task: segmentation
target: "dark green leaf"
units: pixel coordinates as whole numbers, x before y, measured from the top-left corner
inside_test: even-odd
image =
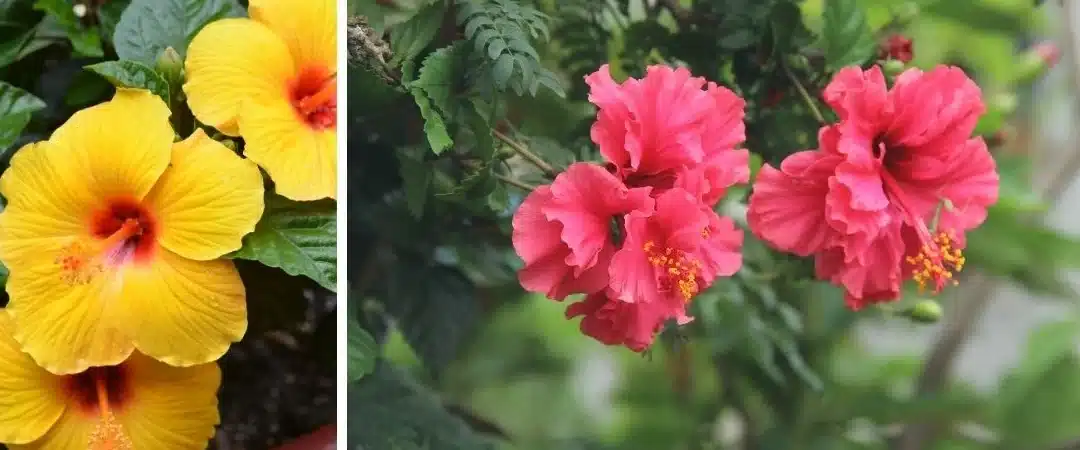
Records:
[[[31,119],[32,114],[45,108],[45,103],[41,100],[29,93],[0,80],[0,154],[6,153],[15,142]]]
[[[387,297],[386,309],[396,319],[406,339],[427,366],[434,371],[440,370],[456,356],[462,342],[474,326],[479,312],[479,308],[472,283],[456,268],[440,265],[434,265],[412,258],[398,262]]]
[[[243,12],[236,0],[132,0],[131,4],[122,14],[117,24],[113,38],[116,51],[120,59],[137,61],[152,66],[161,52],[168,47],[173,47],[180,55],[184,56],[189,43],[199,30],[209,22],[222,18],[240,16]]]
[[[309,303],[306,297],[309,292],[319,287],[316,283],[305,277],[288,275],[280,269],[267,266],[255,261],[238,259],[234,262],[244,284],[248,308],[248,334],[256,335],[275,330],[291,330],[304,321]]]
[[[470,429],[462,420],[448,412],[438,397],[428,389],[418,384],[402,372],[381,364],[369,375],[349,386],[347,396],[348,420],[346,448],[352,450],[489,450],[495,447]]]
[[[310,278],[325,288],[336,292],[336,202],[329,200],[310,202],[295,202],[276,195],[268,195],[265,213],[253,232],[244,238],[243,247],[231,256],[235,258],[254,260],[269,266],[279,268],[291,275],[300,275]]]
[[[862,65],[872,57],[876,47],[875,39],[867,22],[865,13],[861,8],[858,0],[825,0],[823,15],[823,22],[822,37],[825,53],[827,69],[834,70],[851,65]]]
[[[87,66],[85,69],[100,75],[118,88],[134,88],[147,90],[163,99],[166,105],[170,104],[169,86],[165,79],[152,68],[136,61],[108,61]]]
[[[350,317],[347,321],[347,376],[349,382],[356,382],[373,371],[380,351],[374,338],[358,324],[357,320]]]
[[[513,73],[514,65],[514,58],[509,55],[504,55],[495,61],[495,62],[492,72],[495,84],[501,90],[505,89],[509,80]]]
[[[428,55],[424,60],[417,79],[411,86],[421,89],[430,100],[435,108],[443,115],[449,115],[455,112],[452,102],[453,88],[461,70],[459,45],[455,44],[437,50]]]
[[[395,64],[400,64],[404,61],[411,60],[417,56],[430,44],[441,27],[442,22],[445,12],[445,2],[440,0],[430,3],[422,8],[413,16],[406,21],[392,28],[390,32],[390,44],[393,51]]]

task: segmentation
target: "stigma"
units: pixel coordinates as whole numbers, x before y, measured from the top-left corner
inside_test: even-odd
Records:
[[[934,294],[940,293],[946,285],[957,285],[958,281],[953,277],[963,269],[965,261],[962,250],[953,246],[954,239],[950,232],[941,231],[929,239],[923,239],[923,244],[916,255],[906,257],[906,262],[912,265],[911,277],[918,284],[920,293],[931,289]]]

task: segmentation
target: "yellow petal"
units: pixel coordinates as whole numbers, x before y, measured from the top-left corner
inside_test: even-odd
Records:
[[[0,257],[12,270],[19,271],[25,255],[39,254],[43,245],[54,245],[57,240],[68,240],[89,234],[87,223],[92,211],[97,210],[103,202],[90,194],[86,174],[80,171],[75,159],[63,153],[63,149],[44,141],[25,146],[14,154],[9,167],[0,178],[0,191],[9,202],[0,219]]]
[[[204,450],[214,433],[214,428],[219,422],[217,392],[221,378],[220,371],[215,363],[204,364],[182,368],[170,366],[136,352],[124,365],[130,369],[132,388],[132,401],[117,416],[134,449]]]
[[[299,201],[305,201],[336,197],[337,160],[336,155],[336,132],[334,128],[316,130],[301,121],[291,106],[284,102],[261,102],[247,104],[241,116],[240,128],[245,140],[245,155],[267,171],[275,185],[275,191],[282,196]]]
[[[253,230],[263,212],[263,178],[255,164],[242,158],[218,142],[209,138],[198,129],[191,137],[174,145],[172,163],[145,201],[157,219],[158,242],[166,248],[186,258],[200,260],[213,259],[240,248],[242,237]]]
[[[298,70],[313,66],[325,67],[331,73],[336,73],[336,2],[332,0],[250,0],[249,5],[249,14],[251,18],[266,25],[285,40],[295,60]]]
[[[13,450],[88,450],[90,436],[97,424],[95,417],[85,416],[68,409],[44,436],[37,440],[26,444],[9,444],[8,449]]]
[[[249,19],[223,19],[209,24],[195,36],[188,48],[185,66],[187,80],[183,88],[188,98],[188,105],[198,120],[217,129],[223,133],[234,136],[238,135],[237,118],[241,105],[251,99],[270,97],[288,100],[288,84],[295,71],[294,62],[284,40],[263,24]]]
[[[5,310],[0,310],[0,442],[11,444],[27,443],[42,437],[59,419],[66,408],[61,396],[61,379],[38,367],[30,357],[21,351],[13,336],[14,329],[10,318]]]
[[[9,264],[10,274],[7,285],[10,300],[7,308],[13,319],[15,327],[14,337],[38,364],[53,373],[66,374],[84,371],[88,366],[115,365],[126,359],[133,349],[132,343],[120,329],[110,313],[118,293],[118,279],[113,269],[102,267],[98,270],[87,269],[81,273],[81,278],[73,280],[71,271],[63,269],[57,256],[71,253],[73,248],[86,243],[81,240],[54,240],[38,242],[17,260],[4,260]],[[0,235],[12,230],[17,218],[6,213],[0,224]]]
[[[170,111],[160,98],[144,90],[119,89],[112,100],[77,112],[51,136],[50,143],[60,148],[56,151],[72,161],[62,164],[73,164],[82,176],[81,181],[86,184],[85,188],[96,198],[106,200],[119,197],[130,197],[140,201],[153,186],[169,163],[171,147],[175,135],[168,120]]]
[[[245,290],[234,264],[228,260],[197,261],[184,258],[166,249],[161,249],[151,264],[129,266],[124,269],[123,278],[124,282],[119,319],[130,333],[136,347],[140,352],[174,366],[188,366],[214,361],[224,354],[231,343],[240,341],[247,328]]]

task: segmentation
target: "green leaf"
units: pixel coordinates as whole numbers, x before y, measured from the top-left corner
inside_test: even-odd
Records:
[[[245,288],[248,311],[248,335],[258,335],[270,331],[282,331],[294,329],[304,321],[310,303],[306,298],[307,292],[318,287],[316,283],[305,277],[288,275],[280,269],[267,266],[255,261],[237,259],[235,264]]]
[[[6,153],[11,146],[15,143],[25,127],[30,121],[32,114],[45,108],[45,103],[30,93],[0,80],[0,154]]]
[[[358,382],[349,386],[347,397],[348,420],[346,448],[358,450],[378,449],[395,450],[489,450],[494,448],[492,443],[485,440],[468,427],[464,421],[450,413],[435,394],[396,369],[381,364],[375,371]]]
[[[473,284],[460,270],[449,266],[435,265],[413,258],[406,258],[397,264],[391,282],[385,306],[390,315],[397,319],[398,324],[407,341],[428,368],[434,371],[440,370],[454,358],[466,336],[472,331],[479,314],[479,309]]]
[[[422,8],[413,16],[403,23],[392,28],[390,32],[390,44],[394,54],[393,63],[399,66],[402,62],[411,60],[417,56],[430,44],[441,27],[445,10],[445,2],[440,0],[431,3]]]
[[[75,14],[73,4],[70,0],[36,0],[34,8],[47,13],[46,21],[53,21],[52,25],[47,23],[42,26],[52,26],[62,31],[68,38],[77,54],[89,57],[99,57],[104,56],[101,39],[98,28],[84,26]]]
[[[453,141],[449,134],[447,127],[442,117],[432,106],[430,101],[425,94],[419,88],[410,90],[415,102],[420,109],[421,115],[424,120],[424,132],[431,149],[435,154],[439,154],[453,146]]]
[[[118,88],[134,88],[147,90],[163,99],[166,105],[170,104],[169,86],[165,79],[152,68],[139,62],[121,60],[119,61],[108,61],[87,66],[85,69],[100,75]]]
[[[197,32],[209,22],[223,18],[241,16],[244,11],[235,0],[132,0],[131,4],[122,14],[117,24],[113,38],[115,50],[120,59],[137,61],[152,66],[161,52],[168,47],[173,47],[181,56],[185,56],[188,45]]]
[[[858,0],[825,0],[823,15],[823,26],[822,33],[827,69],[834,70],[851,65],[861,65],[870,59],[875,51],[876,45],[875,39],[867,22],[865,13],[860,7]]]
[[[379,348],[374,338],[365,330],[359,324],[354,318],[349,317],[347,327],[347,376],[349,382],[356,382],[373,371],[379,354]]]
[[[242,248],[233,254],[233,258],[245,259],[258,261],[268,266],[279,268],[291,275],[300,275],[310,278],[326,289],[336,292],[336,202],[329,200],[310,202],[295,202],[276,195],[269,195],[266,202],[266,209],[255,230],[244,238]]]
[[[449,115],[455,112],[452,102],[453,88],[458,74],[462,72],[459,62],[461,57],[460,47],[457,43],[437,50],[428,55],[424,60],[417,79],[411,86],[420,88],[431,101],[434,107],[443,115]]]

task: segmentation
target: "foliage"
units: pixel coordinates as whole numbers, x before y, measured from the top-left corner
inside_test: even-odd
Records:
[[[190,39],[208,23],[222,18],[247,16],[245,0],[117,0],[113,1],[13,0],[0,3],[0,170],[6,170],[12,154],[27,143],[43,139],[78,110],[110,99],[115,88],[146,89],[162,98],[172,110],[172,119],[178,138],[187,138],[197,127],[242,154],[244,140],[224,136],[196,121],[186,106],[183,91],[183,57]],[[316,350],[333,354],[334,333],[311,331],[328,322],[332,332],[336,276],[336,203],[332,201],[297,203],[268,193],[266,211],[253,234],[248,235],[234,256],[247,292],[249,323],[247,335],[221,362],[224,380],[220,400],[223,420],[212,448],[261,448],[306,434],[333,418],[333,408],[324,414],[327,392],[332,400],[333,386],[316,387],[334,374],[332,359],[315,361]],[[267,398],[290,398],[286,412]],[[286,349],[276,348],[279,341],[290,342]],[[6,280],[7,270],[0,266],[1,280]]]
[[[880,39],[897,31],[916,41],[914,66],[959,63],[981,84],[989,109],[977,131],[990,142],[1002,177],[1001,198],[982,227],[968,235],[968,270],[1012,281],[1032,291],[1076,297],[1060,273],[1079,264],[1076,238],[1047,228],[1031,216],[1047,208],[1044,200],[1031,192],[1028,158],[1007,153],[998,132],[1015,117],[1015,93],[1027,87],[1015,41],[1038,25],[1030,1],[779,0],[643,1],[603,0],[394,0],[351,2],[350,49],[349,108],[349,322],[358,343],[354,353],[368,371],[368,333],[381,348],[376,370],[350,383],[348,448],[480,448],[561,449],[885,449],[905,425],[931,419],[946,431],[925,449],[1044,448],[1080,434],[1075,425],[1030,412],[1072,408],[1080,368],[1067,337],[1077,326],[1070,320],[1033,334],[1027,359],[991,394],[956,381],[936,395],[915,395],[912,387],[923,365],[918,358],[873,356],[853,335],[857,322],[903,321],[902,313],[921,298],[910,294],[897,306],[856,315],[845,309],[836,288],[813,280],[812,263],[770,250],[747,233],[742,271],[695,298],[691,325],[664,333],[645,358],[588,340],[563,315],[564,305],[523,293],[514,274],[520,263],[510,247],[510,217],[530,186],[548,182],[553,174],[531,158],[544,159],[555,173],[573,161],[598,159],[588,135],[594,115],[581,77],[608,63],[616,79],[641,75],[648,64],[682,65],[746,99],[747,147],[759,165],[816,145],[817,110],[825,110],[817,95],[840,66],[876,64]],[[732,190],[721,209],[735,218],[745,209],[746,188]]]

